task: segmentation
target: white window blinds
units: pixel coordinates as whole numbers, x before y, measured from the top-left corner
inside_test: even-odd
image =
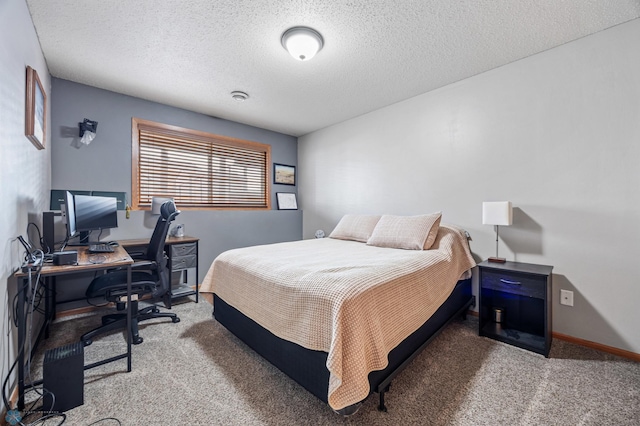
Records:
[[[270,145],[226,137],[134,118],[132,122],[132,180],[133,208],[144,209],[150,207],[152,198],[156,196],[173,198],[179,208],[252,209],[270,209],[269,196],[268,169],[270,162]]]

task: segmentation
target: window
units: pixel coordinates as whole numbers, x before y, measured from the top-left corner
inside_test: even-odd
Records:
[[[270,145],[231,138],[154,122],[132,118],[132,209],[150,209],[152,197],[156,196],[173,198],[179,208],[208,209],[270,209],[268,170],[270,162]]]

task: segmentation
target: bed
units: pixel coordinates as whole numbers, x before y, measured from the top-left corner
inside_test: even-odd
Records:
[[[339,225],[328,238],[264,245],[231,250],[223,253],[214,260],[201,286],[201,291],[213,293],[215,319],[254,350],[339,413],[350,414],[374,391],[380,394],[380,409],[385,409],[384,396],[392,379],[457,315],[464,316],[474,301],[471,291],[471,269],[475,264],[470,252],[465,231],[452,225],[439,225],[439,218],[428,230],[430,235],[416,244],[419,249],[397,249],[384,244],[371,244],[385,216],[377,217],[369,231],[340,238]],[[392,226],[388,231],[397,239],[398,228]]]

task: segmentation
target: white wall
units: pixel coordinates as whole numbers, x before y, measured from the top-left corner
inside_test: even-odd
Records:
[[[481,224],[481,202],[511,200],[515,207],[513,227],[501,227],[500,255],[516,261],[554,265],[553,306],[553,331],[627,350],[640,354],[640,288],[636,265],[640,256],[640,48],[640,19],[619,26],[305,136],[299,139],[300,204],[303,211],[303,236],[308,239],[320,227],[328,233],[345,212],[413,214],[443,210],[443,221],[463,226],[473,235],[472,248],[479,261],[495,253],[494,228]],[[565,307],[558,304],[560,288],[575,291],[575,307]]]
[[[37,71],[46,92],[50,96],[50,77],[25,0],[2,0],[0,4],[0,199],[2,203],[0,210],[0,274],[3,285],[0,291],[0,323],[2,327],[2,336],[0,340],[1,376],[3,380],[17,354],[15,330],[11,324],[10,308],[16,285],[9,277],[22,263],[24,251],[15,238],[19,235],[26,236],[27,222],[34,221],[40,222],[39,213],[49,204],[50,174],[50,151],[49,146],[39,152],[25,136],[25,103],[26,67],[30,66]],[[46,142],[50,141],[50,131],[47,131]]]

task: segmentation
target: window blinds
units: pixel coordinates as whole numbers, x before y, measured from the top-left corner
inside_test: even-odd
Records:
[[[134,208],[145,208],[151,206],[151,201],[154,196],[171,197],[180,208],[269,208],[267,168],[270,161],[270,145],[241,140],[134,119],[133,136],[134,163],[134,201],[138,202]]]

